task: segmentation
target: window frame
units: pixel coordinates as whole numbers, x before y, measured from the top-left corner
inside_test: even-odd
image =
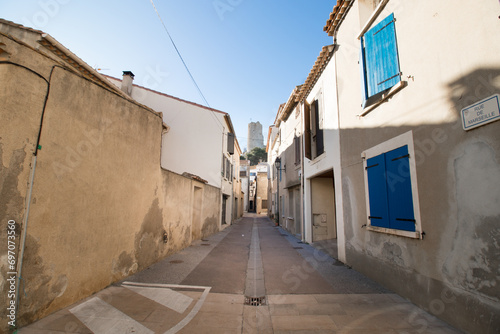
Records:
[[[401,63],[399,57],[399,49],[395,25],[396,19],[393,12],[374,25],[377,18],[381,13],[387,2],[383,0],[378,6],[362,30],[358,37],[360,44],[359,60],[362,94],[362,105],[363,111],[360,116],[364,116],[403,88],[407,86],[407,81],[404,82],[401,67]],[[390,81],[394,81],[397,75],[398,81],[384,89],[380,90],[375,90],[376,92],[369,96],[370,87],[373,89],[373,84],[370,86],[370,74],[376,72],[381,68],[376,66],[368,73],[368,64],[374,64],[371,57],[371,52],[366,53],[366,35],[374,30],[374,36],[391,25],[393,25],[391,38],[394,42],[388,45],[395,48],[391,53],[391,57],[395,58],[398,63],[393,65],[398,68],[398,73],[392,75],[389,79],[383,80],[380,84]],[[392,19],[381,27],[378,26],[389,19]],[[388,57],[376,57],[375,59],[385,59]],[[382,50],[375,47],[372,51]],[[380,43],[372,43],[374,46]],[[375,64],[381,62],[375,61]],[[383,70],[388,67],[382,67]]]
[[[363,151],[361,155],[363,159],[363,170],[365,187],[366,217],[366,226],[367,230],[377,232],[411,238],[419,239],[423,239],[422,230],[422,225],[419,206],[419,196],[417,184],[416,163],[413,136],[413,132],[410,131]],[[392,151],[405,145],[408,147],[410,176],[412,196],[413,211],[415,222],[415,231],[409,231],[383,227],[376,226],[372,225],[370,218],[370,200],[368,182],[368,174],[367,165],[368,159],[373,158],[385,153]]]
[[[326,152],[325,142],[324,119],[325,117],[322,102],[322,95],[321,92],[315,97],[314,97],[311,104],[305,102],[304,115],[304,143],[305,149],[304,156],[312,161],[316,160]]]

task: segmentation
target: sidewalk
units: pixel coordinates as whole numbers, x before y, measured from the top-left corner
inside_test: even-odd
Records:
[[[20,330],[19,333],[257,333],[401,333],[460,333],[436,318],[356,272],[343,265],[321,251],[299,241],[274,224],[265,216],[247,215],[227,229],[205,240],[195,242],[192,246],[80,302]]]

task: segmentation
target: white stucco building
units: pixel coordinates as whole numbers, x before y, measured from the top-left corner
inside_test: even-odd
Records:
[[[229,114],[212,108],[207,107],[133,84],[133,76],[131,72],[125,71],[122,80],[106,76],[112,83],[119,87],[137,101],[163,114],[163,120],[168,126],[162,137],[161,167],[182,175],[186,173],[200,178],[208,184],[221,189],[221,227],[229,225],[235,215],[234,212],[238,210],[234,196],[233,181],[238,181],[239,176],[237,172],[239,164],[239,157],[235,148],[239,149],[235,133]]]

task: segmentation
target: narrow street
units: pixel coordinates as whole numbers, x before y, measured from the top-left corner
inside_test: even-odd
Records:
[[[448,325],[313,247],[300,241],[272,223],[266,216],[246,214],[231,226],[207,239],[195,242],[192,246],[80,302],[21,329],[19,333],[258,333],[454,333],[459,333]]]

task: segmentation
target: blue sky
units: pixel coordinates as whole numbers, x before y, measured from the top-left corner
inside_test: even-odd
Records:
[[[259,121],[263,126],[265,140],[268,126],[273,123],[279,105],[287,100],[294,87],[304,82],[323,46],[334,41],[322,30],[336,0],[275,0],[271,1],[255,0],[154,0],[155,5],[189,68],[210,106],[230,114],[242,149],[246,146],[247,126],[250,121]],[[9,0],[2,0],[0,4],[0,17],[12,21],[41,30],[49,34],[94,68],[100,68],[101,73],[120,78],[123,70],[131,70],[135,75],[134,83],[200,104],[205,104],[191,80],[169,39],[149,0]]]

